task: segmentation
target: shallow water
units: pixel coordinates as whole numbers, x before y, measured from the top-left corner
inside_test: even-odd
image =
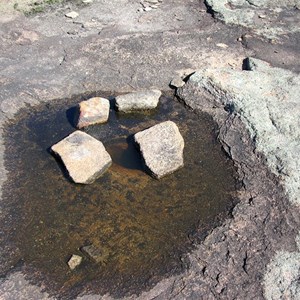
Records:
[[[210,229],[214,227],[216,221],[225,217],[233,206],[233,196],[235,189],[235,171],[231,162],[225,155],[215,137],[216,126],[208,115],[195,115],[174,99],[165,96],[161,98],[159,107],[151,113],[127,114],[116,113],[111,109],[109,123],[86,128],[84,131],[101,140],[112,157],[113,164],[109,171],[90,185],[76,185],[69,180],[62,167],[48,151],[51,146],[75,130],[74,126],[76,110],[72,107],[88,96],[78,96],[71,99],[64,99],[23,110],[14,121],[10,123],[5,132],[6,151],[5,155],[6,167],[9,172],[3,193],[4,213],[1,221],[6,238],[7,251],[2,254],[7,263],[2,275],[14,266],[20,268],[32,282],[42,284],[48,292],[64,299],[71,299],[81,292],[109,293],[118,297],[135,292],[138,293],[154,284],[164,276],[181,272],[185,266],[182,258],[187,251],[191,250],[194,238],[201,237]],[[173,120],[178,126],[185,141],[184,157],[185,167],[160,180],[153,179],[144,172],[139,154],[132,142],[132,134],[165,120]],[[81,253],[80,247],[92,244],[102,249],[103,261],[97,264]],[[83,263],[73,271],[69,270],[67,262],[72,254],[83,255]],[[107,93],[96,93],[101,96],[112,96]]]

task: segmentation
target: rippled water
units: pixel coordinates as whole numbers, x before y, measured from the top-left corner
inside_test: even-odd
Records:
[[[129,114],[116,113],[111,109],[109,123],[84,129],[87,133],[101,140],[112,157],[113,165],[104,175],[90,185],[76,185],[68,180],[62,167],[48,151],[51,146],[75,130],[74,125],[76,110],[74,106],[87,96],[78,96],[71,99],[63,99],[24,110],[7,127],[5,134],[5,158],[8,177],[3,193],[4,213],[1,221],[5,235],[6,250],[2,254],[6,262],[2,275],[14,266],[22,270],[33,283],[42,284],[48,292],[64,299],[70,299],[80,292],[85,291],[100,293],[108,292],[115,296],[121,296],[132,293],[138,293],[154,284],[164,276],[183,271],[184,266],[182,258],[185,253],[190,250],[195,239],[204,236],[207,231],[214,226],[216,221],[226,217],[233,204],[233,194],[235,190],[234,169],[232,163],[225,155],[216,141],[215,134],[216,127],[210,117],[204,114],[198,116],[170,97],[163,96],[157,109],[151,113]],[[132,134],[165,120],[173,120],[178,126],[185,141],[184,157],[185,167],[160,180],[153,179],[143,171],[139,154],[132,142]],[[103,261],[97,264],[81,253],[80,248],[91,244],[96,245],[103,252]],[[83,255],[83,263],[72,272],[66,263],[72,254]],[[112,96],[108,93],[96,93],[100,96]]]

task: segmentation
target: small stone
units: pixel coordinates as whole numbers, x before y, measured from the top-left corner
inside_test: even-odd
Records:
[[[93,98],[88,99],[90,100],[82,101],[79,105],[79,112],[80,112],[78,121],[77,128],[81,129],[81,128],[96,124],[99,124],[107,122],[109,115],[109,111],[110,105],[109,100],[99,97],[95,97]]]
[[[108,259],[109,253],[105,248],[101,249],[101,248],[94,245],[89,245],[81,248],[81,251],[96,262],[97,263],[106,263],[107,259]]]
[[[78,130],[74,132],[56,144],[51,147],[52,152],[59,157],[60,157],[66,168],[70,176],[75,183],[87,184],[91,183],[105,172],[109,168],[112,163],[111,157],[110,156],[101,142],[89,135]]]
[[[116,98],[116,108],[120,111],[125,112],[129,112],[137,110],[145,110],[154,109],[158,104],[159,99],[162,93],[158,90],[149,90],[147,91],[141,91],[127,94],[118,96]]]
[[[224,49],[228,48],[228,45],[223,43],[219,43],[217,44],[216,45],[216,46]]]
[[[153,9],[158,9],[158,6],[156,5],[151,5],[150,7]]]
[[[268,17],[265,15],[259,15],[258,17],[262,19],[264,19]]]
[[[82,0],[82,3],[87,4],[92,3],[94,1],[92,0]]]
[[[64,15],[68,18],[74,19],[78,17],[79,15],[77,12],[73,11],[71,12],[70,12]]]
[[[68,264],[71,270],[73,270],[78,266],[80,265],[82,261],[82,257],[78,255],[73,254],[70,259],[69,258]]]
[[[157,4],[160,2],[157,0],[147,0],[145,1],[151,4]]]
[[[173,87],[178,88],[184,86],[185,82],[183,81],[181,77],[177,76],[178,77],[173,78],[170,83],[170,86]]]
[[[148,12],[152,10],[153,9],[149,6],[146,6],[144,9],[144,11]]]
[[[183,157],[184,141],[176,124],[171,121],[167,121],[149,128],[134,135],[134,139],[140,149],[146,167],[150,175],[158,179],[168,174],[172,173],[183,166]]]

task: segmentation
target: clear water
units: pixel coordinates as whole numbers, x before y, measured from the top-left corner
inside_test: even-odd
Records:
[[[63,99],[24,110],[6,127],[5,134],[6,151],[5,155],[6,167],[9,172],[3,193],[3,216],[1,221],[5,237],[5,249],[2,255],[5,259],[2,275],[12,268],[20,268],[32,282],[43,286],[47,292],[63,299],[73,299],[79,292],[109,293],[118,297],[133,293],[138,293],[158,282],[162,277],[181,272],[185,266],[182,259],[185,253],[191,250],[195,239],[202,238],[216,223],[226,217],[233,205],[234,193],[236,188],[235,171],[232,163],[225,155],[215,137],[216,127],[210,117],[204,114],[198,116],[170,97],[163,96],[157,109],[151,113],[127,114],[116,113],[111,109],[109,123],[84,129],[87,133],[101,140],[112,157],[113,165],[104,175],[90,185],[75,185],[65,175],[64,169],[48,151],[51,146],[75,130],[76,104],[87,97],[82,95],[68,99]],[[144,173],[139,154],[132,142],[132,134],[165,120],[173,120],[178,126],[185,141],[184,157],[185,167],[159,181]],[[103,262],[97,264],[81,254],[80,247],[93,244],[101,248],[104,254]],[[84,257],[81,265],[72,272],[66,263],[73,253]],[[99,97],[112,95],[98,92]]]

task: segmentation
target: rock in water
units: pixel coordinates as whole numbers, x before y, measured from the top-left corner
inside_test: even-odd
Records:
[[[176,124],[171,121],[166,121],[143,131],[136,133],[134,136],[135,141],[139,146],[145,164],[150,174],[154,177],[158,179],[173,172],[183,166],[183,157],[184,141]]]
[[[51,149],[55,154],[61,158],[70,176],[75,183],[87,184],[91,183],[105,172],[110,166],[112,162],[111,158],[101,142],[86,133],[79,131],[74,132],[56,144],[51,147]]]
[[[109,251],[108,253],[107,249],[98,247],[94,245],[89,245],[81,248],[81,251],[97,263],[100,263],[105,264],[109,256]]]
[[[147,110],[155,108],[158,104],[159,99],[162,93],[158,90],[149,90],[147,91],[141,91],[127,94],[118,96],[116,98],[116,106],[119,112],[120,111],[125,112],[129,112],[137,110]]]
[[[69,258],[68,264],[71,270],[73,270],[78,266],[80,265],[82,261],[82,257],[78,255],[73,254],[70,259]]]
[[[99,97],[96,97],[92,98],[88,99],[90,100],[82,101],[79,105],[79,112],[80,112],[77,126],[79,129],[90,125],[96,124],[103,123],[107,122],[109,115],[109,111],[110,105],[109,100]]]

